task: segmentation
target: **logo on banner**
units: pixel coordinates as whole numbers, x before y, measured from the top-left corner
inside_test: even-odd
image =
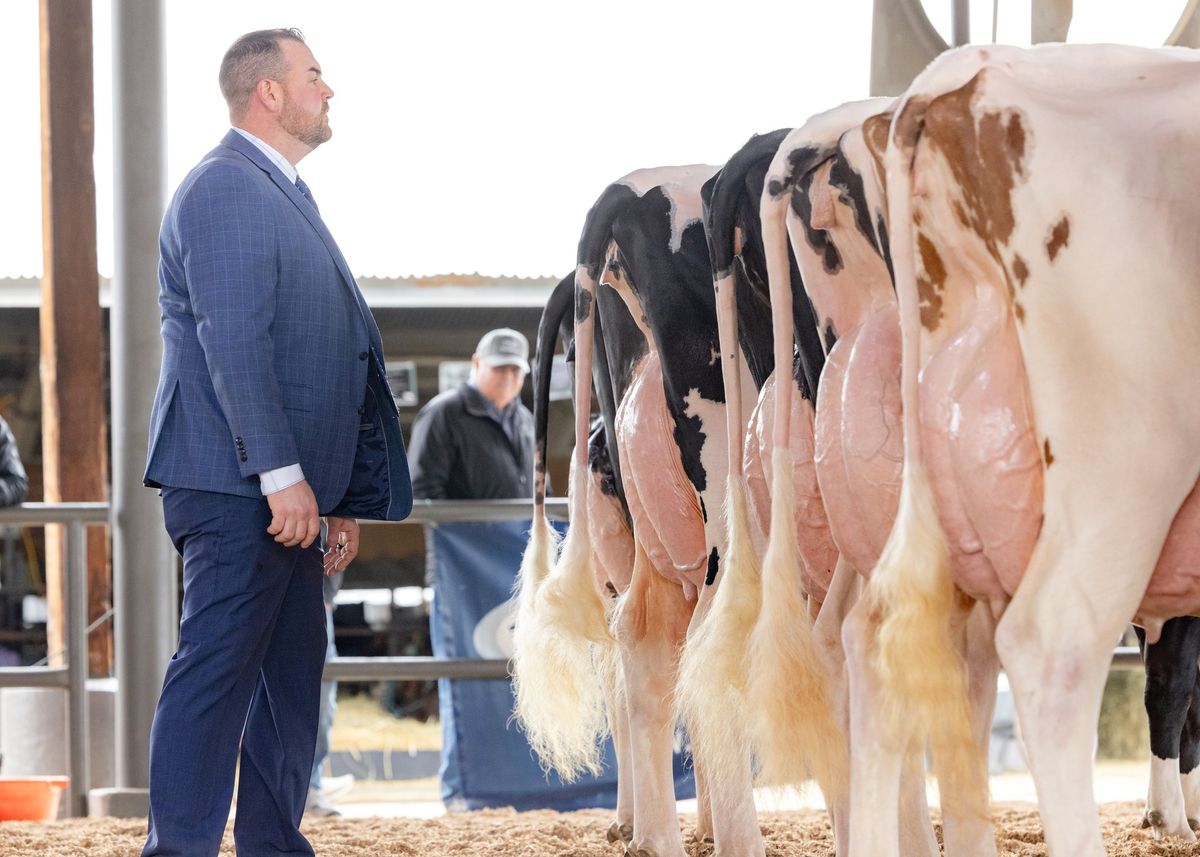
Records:
[[[473,646],[480,657],[488,659],[507,659],[513,657],[513,631],[516,615],[516,601],[511,599],[498,605],[489,611],[476,623],[472,637]]]

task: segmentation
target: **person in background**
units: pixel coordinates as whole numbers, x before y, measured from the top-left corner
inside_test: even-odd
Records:
[[[28,482],[26,472],[21,461],[15,438],[8,423],[0,416],[0,507],[14,506],[23,502],[27,496]]]
[[[470,380],[458,388],[442,393],[427,403],[414,419],[409,450],[414,498],[426,499],[516,499],[532,497],[533,416],[518,398],[529,369],[527,339],[519,332],[505,327],[485,333],[474,352]]]

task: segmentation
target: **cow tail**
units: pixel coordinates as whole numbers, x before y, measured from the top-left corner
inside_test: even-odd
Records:
[[[955,624],[964,618],[970,602],[952,581],[948,542],[938,520],[935,501],[922,455],[918,381],[921,324],[914,250],[916,243],[912,205],[912,161],[923,112],[922,102],[913,101],[897,112],[886,157],[887,191],[892,238],[891,247],[902,330],[902,397],[904,413],[905,462],[897,519],[867,588],[872,622],[879,622],[873,661],[880,679],[885,721],[897,742],[913,736],[931,741],[934,766],[943,791],[949,789],[975,803],[967,809],[985,813],[986,783],[970,728],[967,667],[956,641]]]
[[[571,524],[559,552],[555,533],[546,520],[544,508],[544,418],[538,423],[539,441],[535,480],[537,508],[530,540],[521,566],[513,661],[516,716],[545,769],[554,769],[564,780],[573,781],[585,772],[600,773],[600,739],[607,734],[604,690],[593,661],[593,643],[611,645],[602,599],[594,584],[593,557],[588,531],[586,505],[588,414],[590,407],[591,361],[594,320],[594,283],[580,270],[575,279],[573,301],[562,300],[557,288],[541,324],[535,381],[543,416],[548,398],[549,369],[553,348],[544,348],[543,341],[553,339],[558,323],[549,319],[550,306],[575,306],[576,392],[576,445],[571,467],[569,498]]]
[[[749,657],[754,666],[749,679],[748,699],[761,766],[760,781],[769,784],[794,784],[813,776],[832,803],[848,790],[848,767],[843,750],[844,738],[831,697],[828,668],[816,641],[802,577],[796,539],[793,464],[790,448],[792,398],[797,386],[792,374],[794,333],[792,290],[785,223],[788,193],[765,190],[761,209],[762,231],[770,284],[776,380],[772,451],[771,524],[762,567],[762,609],[750,638]]]
[[[729,467],[726,506],[727,543],[709,612],[691,631],[682,652],[676,696],[680,713],[688,726],[694,756],[711,781],[729,774],[744,776],[747,759],[746,709],[747,642],[760,608],[760,579],[758,561],[750,536],[741,452],[745,428],[742,416],[741,357],[737,335],[736,284],[732,269],[715,276],[720,347],[723,374]]]

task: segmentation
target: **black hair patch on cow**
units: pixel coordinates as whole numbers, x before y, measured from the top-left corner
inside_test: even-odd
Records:
[[[719,564],[719,560],[718,549],[714,546],[710,552],[708,559],[707,570],[705,581],[705,586],[711,586],[715,581],[718,572]]]
[[[580,288],[576,289],[575,312],[575,319],[577,323],[582,323],[587,319],[592,308],[593,302],[593,294],[585,289]]]
[[[736,227],[747,228],[744,204],[749,193],[754,211],[754,223],[758,221],[757,212],[766,170],[780,145],[791,129],[779,129],[765,134],[752,136],[701,189],[705,228],[709,241],[711,263],[714,275],[719,276],[732,269],[734,256],[733,235]]]
[[[830,240],[828,231],[813,227],[812,205],[810,195],[814,175],[811,171],[803,176],[792,194],[791,206],[801,223],[804,231],[806,243],[822,257],[822,264],[825,271],[832,274],[842,270],[843,264],[840,253],[834,243]]]
[[[1137,629],[1140,646],[1143,650],[1146,675],[1145,701],[1149,724],[1151,752],[1160,759],[1180,758],[1181,772],[1183,768],[1181,734],[1194,718],[1190,716],[1194,692],[1197,682],[1197,661],[1200,656],[1200,620],[1195,617],[1177,617],[1164,622],[1158,642],[1146,646],[1144,631]],[[1189,736],[1188,761],[1195,768],[1196,749],[1194,736]]]
[[[873,228],[862,175],[852,168],[839,144],[837,153],[832,160],[829,178],[829,183],[839,191],[839,199],[853,211],[855,224],[858,230],[868,241],[874,250],[882,256],[882,252]]]
[[[824,337],[826,353],[831,353],[838,340],[835,328],[831,319],[826,319],[824,331]]]
[[[603,321],[604,333],[603,342],[598,344],[604,351],[603,364],[610,382],[614,401],[620,403],[633,381],[633,372],[649,351],[649,344],[621,297],[608,285],[599,285],[597,294],[598,314]]]
[[[803,372],[804,386],[809,395],[805,396],[814,402],[826,357],[819,332],[815,309],[804,285],[794,256],[789,255],[793,301],[793,333],[795,349],[794,372],[798,360],[799,370]]]
[[[804,364],[798,351],[793,357],[793,361],[791,377],[793,382],[796,386],[797,390],[803,399],[815,404],[816,399],[814,390],[807,375]]]
[[[631,187],[617,182],[608,186],[589,211],[586,217],[577,252],[577,264],[585,266],[589,273],[597,279],[604,264],[608,245],[611,239],[612,222],[628,201],[637,199],[637,192]]]
[[[589,436],[588,449],[588,462],[589,470],[597,476],[597,482],[602,494],[610,497],[619,498],[614,471],[603,423],[602,421],[595,424]]]
[[[629,285],[641,305],[647,324],[658,343],[666,404],[674,422],[674,439],[679,450],[683,470],[697,492],[707,489],[707,478],[700,455],[707,434],[699,417],[688,414],[687,398],[693,394],[712,402],[725,403],[715,305],[707,243],[701,222],[688,223],[679,236],[672,235],[673,203],[662,188],[654,188],[625,207],[613,223],[613,234],[630,270]],[[673,237],[678,239],[678,249],[672,246]]]
[[[622,468],[616,436],[616,408],[631,384],[633,369],[646,353],[648,346],[644,336],[634,323],[622,300],[608,286],[598,286],[596,332],[594,343],[593,382],[605,435],[605,445],[612,469],[615,488],[627,522],[631,526],[632,520],[624,490]]]
[[[782,181],[775,179],[769,183],[769,191],[772,198],[776,199],[794,188],[797,176],[802,176],[812,170],[826,154],[824,149],[814,146],[800,146],[790,151],[787,156],[788,168],[788,177]]]
[[[772,345],[772,318],[768,292],[754,284],[742,257],[734,267],[737,302],[738,341],[756,388],[760,390],[774,368],[774,355]]]
[[[895,277],[892,260],[890,253],[890,243],[887,225],[885,221],[882,212],[876,217],[876,230],[879,240],[879,248],[883,259],[886,265],[892,284],[893,290],[895,290]]]

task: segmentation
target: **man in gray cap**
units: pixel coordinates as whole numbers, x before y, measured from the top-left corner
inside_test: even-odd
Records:
[[[439,395],[422,407],[413,424],[409,454],[414,497],[425,499],[504,499],[532,497],[533,416],[518,397],[529,369],[529,345],[524,335],[507,327],[485,333],[472,356],[472,371],[468,383]]]

